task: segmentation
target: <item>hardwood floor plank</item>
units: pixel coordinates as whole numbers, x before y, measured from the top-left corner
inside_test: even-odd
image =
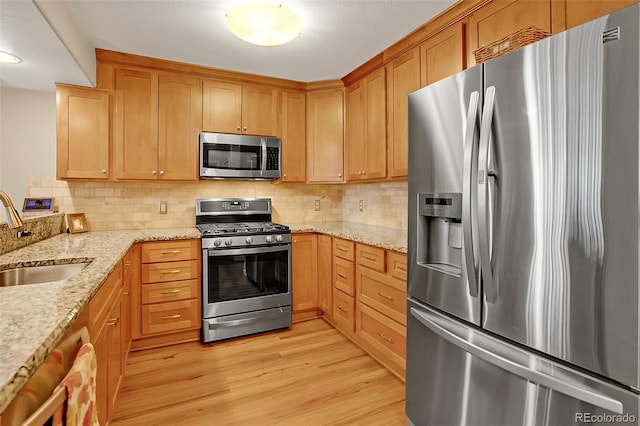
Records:
[[[407,425],[404,410],[405,391],[403,383],[359,348],[322,320],[318,319],[295,324],[288,330],[247,337],[209,345],[190,343],[132,353],[127,364],[122,388],[116,407],[114,426],[143,425],[266,425]]]

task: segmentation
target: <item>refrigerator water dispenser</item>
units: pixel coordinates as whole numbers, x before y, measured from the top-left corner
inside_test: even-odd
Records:
[[[462,227],[461,219],[462,209],[462,193],[427,193],[418,195],[417,260],[418,265],[448,274],[460,277],[462,265]]]

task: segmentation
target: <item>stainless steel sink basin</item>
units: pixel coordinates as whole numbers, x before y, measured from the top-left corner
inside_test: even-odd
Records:
[[[76,275],[89,265],[90,262],[85,262],[81,263],[76,263],[52,265],[36,266],[22,267],[0,271],[0,287],[42,283],[67,279]]]

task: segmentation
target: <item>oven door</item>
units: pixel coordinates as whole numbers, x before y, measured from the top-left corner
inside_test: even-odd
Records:
[[[274,246],[233,249],[203,249],[203,318],[210,318],[285,306],[290,306],[292,301],[291,284],[291,244]]]

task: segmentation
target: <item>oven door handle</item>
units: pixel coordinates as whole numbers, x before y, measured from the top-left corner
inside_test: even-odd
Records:
[[[210,257],[218,257],[250,254],[269,253],[285,251],[290,251],[290,244],[285,245],[266,247],[241,248],[237,249],[204,249],[209,252],[206,254]]]
[[[261,314],[253,317],[235,320],[226,320],[208,319],[207,321],[209,322],[208,326],[209,330],[221,327],[229,327],[249,324],[261,320],[278,317],[285,312],[281,307],[278,311],[267,315]]]

